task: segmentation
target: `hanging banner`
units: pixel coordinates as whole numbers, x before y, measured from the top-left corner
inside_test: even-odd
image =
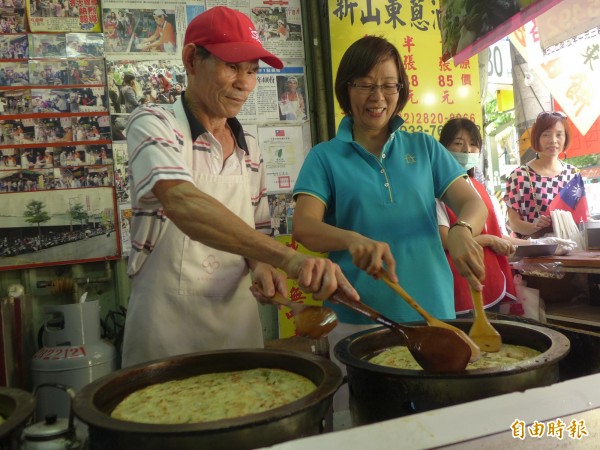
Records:
[[[410,83],[410,95],[407,105],[400,114],[405,121],[403,128],[410,132],[425,132],[439,139],[439,132],[447,120],[458,117],[466,117],[478,124],[482,124],[478,63],[477,58],[466,60],[456,68],[442,60],[439,24],[438,20],[439,10],[435,7],[409,7],[408,3],[404,4],[397,3],[395,8],[391,8],[388,1],[380,0],[358,0],[352,3],[329,0],[328,9],[332,58],[332,71],[334,78],[342,56],[348,47],[355,41],[367,34],[384,37],[397,46],[403,59]],[[342,113],[336,101],[332,100],[336,106],[336,124],[342,119]]]
[[[579,156],[595,154],[600,152],[600,115],[589,129],[587,133],[582,134],[569,117],[568,120],[570,127],[571,141],[568,150],[567,156],[570,158]],[[555,100],[553,109],[556,111],[564,110],[560,104]]]
[[[563,0],[440,0],[440,25],[442,36],[442,55],[444,62],[453,59],[455,66],[460,64],[488,47],[539,15],[561,2]]]
[[[554,46],[564,46],[562,41],[568,41],[573,39],[577,39],[577,35],[596,29],[597,34],[600,21],[600,3],[596,0],[570,0],[562,2],[538,17],[536,19],[542,47],[545,51],[550,50]]]
[[[600,91],[597,83],[598,79],[597,72],[600,67],[597,50],[600,46],[600,35],[593,33],[589,35],[583,35],[576,41],[565,47],[549,53],[544,53],[541,46],[536,21],[531,21],[521,27],[513,33],[509,37],[514,46],[528,63],[530,70],[547,88],[582,135],[586,135],[600,114]]]

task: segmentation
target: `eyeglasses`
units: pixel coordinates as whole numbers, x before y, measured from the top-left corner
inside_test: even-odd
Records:
[[[538,118],[543,117],[547,115],[550,115],[566,119],[568,117],[567,116],[564,112],[560,111],[543,111],[537,115]]]
[[[363,83],[349,82],[348,84],[352,87],[356,89],[360,94],[367,95],[374,93],[377,89],[381,89],[384,95],[392,95],[397,94],[403,85],[400,83],[387,83],[380,85]]]

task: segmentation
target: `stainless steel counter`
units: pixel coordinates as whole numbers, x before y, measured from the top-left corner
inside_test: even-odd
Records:
[[[520,445],[529,449],[597,449],[600,436],[600,373],[584,377],[557,383],[551,386],[486,399],[345,430],[282,443],[269,448],[276,450],[329,450],[336,447],[351,450],[375,449],[380,450],[404,448],[413,450],[437,448],[502,450]],[[559,417],[565,425],[563,439],[548,434],[547,429],[540,438],[530,436],[527,429],[523,440],[513,436],[511,426],[516,420],[528,425],[537,421],[559,425]],[[576,426],[573,430],[583,433],[581,439],[569,436],[567,429],[573,419]]]

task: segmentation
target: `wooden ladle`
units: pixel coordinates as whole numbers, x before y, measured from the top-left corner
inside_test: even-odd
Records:
[[[425,319],[429,326],[447,329],[452,331],[458,336],[469,346],[471,351],[470,360],[472,362],[477,361],[481,355],[481,351],[476,342],[473,341],[465,332],[454,326],[444,322],[432,316],[425,310],[397,283],[391,280],[383,270],[377,275],[415,310]]]
[[[333,295],[330,300],[343,305],[379,323],[388,327],[401,336],[402,340],[419,365],[425,370],[439,372],[456,372],[463,371],[469,362],[471,355],[471,347],[453,331],[444,328],[424,326],[404,326],[384,316],[364,303],[350,300],[338,290]]]
[[[492,325],[489,321],[483,307],[482,293],[476,290],[471,287],[471,292],[474,308],[474,321],[469,332],[469,335],[472,339],[483,351],[490,352],[498,352],[502,345],[501,335],[499,333]]]
[[[292,301],[276,292],[274,296],[268,298],[273,302],[289,307],[293,313],[297,333],[301,336],[317,339],[328,335],[338,323],[337,317],[334,311],[329,308],[325,307],[301,304]],[[259,291],[258,285],[254,283],[254,288]]]

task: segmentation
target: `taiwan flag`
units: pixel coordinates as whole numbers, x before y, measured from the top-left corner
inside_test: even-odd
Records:
[[[568,211],[572,214],[575,224],[578,224],[582,221],[587,221],[589,215],[588,211],[588,207],[583,180],[581,174],[577,173],[560,191],[558,195],[555,196],[549,206],[548,212],[556,210],[561,210]]]

